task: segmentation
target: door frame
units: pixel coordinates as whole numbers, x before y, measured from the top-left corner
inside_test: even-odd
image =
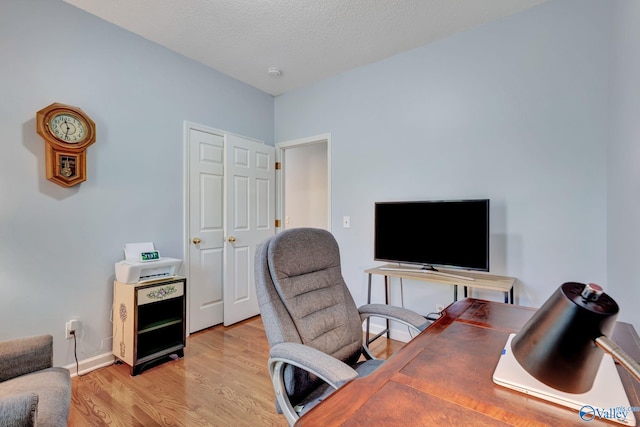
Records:
[[[283,226],[276,229],[276,233],[285,229],[284,225],[285,203],[286,199],[285,188],[285,176],[286,172],[285,157],[285,151],[288,149],[321,143],[326,143],[327,169],[327,205],[328,231],[332,232],[331,177],[331,134],[327,133],[305,138],[275,143],[276,153],[276,161],[281,164],[281,173],[276,173],[276,217],[281,219]]]

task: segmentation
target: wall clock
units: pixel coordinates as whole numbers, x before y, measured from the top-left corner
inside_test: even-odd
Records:
[[[45,141],[46,163],[46,175],[47,179],[64,187],[70,187],[78,184],[86,180],[86,148],[94,143],[96,138],[95,123],[79,108],[59,103],[54,103],[37,112],[36,117],[36,123],[37,133],[42,136]]]

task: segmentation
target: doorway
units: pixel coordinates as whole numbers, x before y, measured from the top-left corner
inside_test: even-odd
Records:
[[[282,172],[278,178],[278,217],[283,220],[282,229],[287,229],[301,227],[309,227],[320,228],[331,231],[331,198],[330,135],[326,134],[313,137],[285,142],[276,144],[278,159],[282,166]]]

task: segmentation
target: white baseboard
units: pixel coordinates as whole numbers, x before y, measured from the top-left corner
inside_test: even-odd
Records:
[[[97,369],[108,366],[114,363],[115,358],[111,352],[109,352],[86,359],[79,361],[78,365],[78,372],[76,372],[77,365],[74,363],[63,367],[68,369],[72,377],[79,375],[82,375]]]
[[[86,359],[79,361],[79,372],[76,372],[76,364],[74,363],[65,366],[63,367],[69,370],[71,377],[85,374],[100,368],[112,365],[116,359],[110,351],[109,353],[105,353]],[[392,328],[390,332],[390,337],[395,340],[407,343],[413,338],[406,327],[401,327],[399,328]],[[375,334],[381,332],[385,327],[371,323],[370,328],[370,333]],[[363,324],[363,331],[366,330],[366,324]]]

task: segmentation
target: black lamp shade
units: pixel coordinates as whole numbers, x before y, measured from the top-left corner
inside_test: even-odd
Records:
[[[596,338],[609,335],[614,327],[619,308],[616,302],[605,293],[591,294],[589,285],[573,282],[567,282],[554,292],[514,338],[511,345],[515,358],[527,372],[543,383],[555,389],[569,393],[585,393],[591,389],[604,353],[595,343]]]

